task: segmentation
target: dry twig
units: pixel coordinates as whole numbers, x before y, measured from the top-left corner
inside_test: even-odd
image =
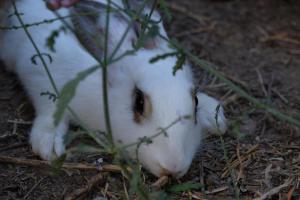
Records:
[[[196,14],[192,12],[188,9],[175,3],[167,2],[167,6],[173,10],[177,12],[180,12],[193,19],[197,21],[202,24],[205,24],[208,19],[207,17],[201,16]]]
[[[168,183],[169,177],[167,176],[164,176],[160,177],[157,181],[152,184],[152,187],[158,189],[162,187]]]
[[[84,187],[76,190],[70,194],[66,197],[65,196],[65,200],[76,200],[81,199],[85,196],[86,196],[88,192],[98,184],[104,184],[105,182],[103,178],[102,174],[98,173],[98,174],[92,177]]]
[[[268,165],[265,171],[265,177],[264,182],[268,188],[271,188],[272,184],[271,185],[271,180],[272,176],[270,175],[271,169],[273,165],[271,164],[269,165]]]
[[[243,162],[245,161],[255,153],[259,146],[258,144],[254,146],[250,149],[243,155],[241,155],[239,159],[237,159],[233,160],[230,164],[231,164],[231,168],[234,168],[238,166]],[[222,170],[224,171],[221,176],[222,178],[226,177],[229,173],[229,171],[228,167],[227,167]]]
[[[205,191],[205,194],[209,195],[219,193],[224,191],[230,188],[227,186],[221,186],[221,187],[213,189],[214,190]]]
[[[265,87],[265,83],[262,75],[259,69],[257,67],[255,70],[258,76],[258,80],[261,86],[263,92],[265,96],[268,96],[268,93]]]
[[[21,142],[19,143],[18,143],[6,146],[7,147],[0,148],[0,152],[7,151],[13,149],[22,148],[20,147],[25,147],[29,144],[26,142]]]
[[[100,167],[95,166],[87,164],[77,163],[64,163],[62,166],[63,169],[72,170],[92,171],[111,172],[121,172],[121,168],[115,165],[104,165]],[[5,163],[9,164],[22,165],[29,166],[33,167],[50,168],[52,167],[51,163],[52,162],[39,160],[27,159],[18,158],[6,156],[0,156],[0,163]]]
[[[198,192],[193,192],[189,197],[189,199],[193,198],[191,199],[202,200],[206,200],[208,199],[204,197],[206,196],[202,193]]]
[[[238,143],[236,150],[237,157],[239,162],[239,170],[236,182],[237,182],[243,177],[243,173],[244,169],[243,170],[244,165],[243,167],[243,162],[240,155],[240,144]]]
[[[289,37],[288,33],[284,32],[278,32],[280,33],[276,33],[270,36],[268,36],[266,37],[261,40],[262,42],[266,42],[279,41],[293,44],[298,45],[300,45],[300,41],[296,39]]]
[[[287,195],[287,200],[292,200],[292,197],[295,190],[296,189],[294,185],[289,191]]]
[[[44,177],[40,179],[27,193],[23,198],[23,199],[27,199],[29,196],[37,187],[46,177]]]
[[[289,178],[286,182],[281,185],[277,186],[278,187],[275,187],[264,194],[260,197],[253,199],[254,200],[264,200],[280,192],[281,190],[282,189],[289,186],[292,183],[293,179],[291,178]]]
[[[17,119],[13,120],[7,120],[8,123],[16,124],[27,125],[32,125],[32,122],[30,121],[24,121],[20,119]]]
[[[206,32],[208,32],[212,31],[215,27],[216,23],[212,23],[212,24],[206,27],[202,27],[191,30],[187,30],[187,31],[180,32],[174,35],[174,36],[178,38],[178,37],[182,37],[190,35],[195,34]]]
[[[273,88],[271,89],[273,93],[274,92],[284,103],[288,104],[289,102],[289,100],[280,93],[276,88]]]
[[[223,104],[225,107],[229,104],[238,100],[239,98],[239,97],[236,93],[232,95],[223,100]]]
[[[203,160],[201,160],[199,165],[199,169],[200,175],[199,173],[200,180],[200,184],[204,186],[205,185],[204,178],[204,173]],[[201,187],[201,191],[204,192],[205,190],[205,188],[203,187]]]

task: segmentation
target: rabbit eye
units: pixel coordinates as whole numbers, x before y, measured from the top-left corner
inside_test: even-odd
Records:
[[[141,123],[141,122],[143,118],[145,106],[145,96],[143,92],[140,89],[136,88],[134,90],[134,100],[133,105],[134,117],[134,121],[137,123]]]
[[[137,88],[135,90],[135,96],[134,109],[133,107],[134,111],[134,112],[139,113],[137,114],[143,115],[144,111],[144,103],[145,103],[144,99],[144,95],[142,91]]]
[[[197,124],[197,118],[198,104],[198,99],[197,95],[194,95],[194,105],[195,103],[194,114],[195,115],[194,117],[195,121],[194,119],[195,124]]]
[[[133,117],[134,121],[139,124],[140,124],[145,120],[150,118],[152,113],[152,106],[150,97],[141,90],[138,88],[136,86],[133,92],[133,108],[132,106],[134,116]]]

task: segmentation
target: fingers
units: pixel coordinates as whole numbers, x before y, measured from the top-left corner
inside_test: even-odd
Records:
[[[59,8],[60,6],[61,8],[60,0],[48,0],[46,4],[49,9],[51,10],[55,10]]]
[[[64,7],[69,7],[78,2],[79,1],[81,0],[61,0],[61,6]]]
[[[47,3],[47,7],[52,10],[54,10],[58,9],[62,7],[65,7],[66,8],[71,6],[81,0],[48,0]]]

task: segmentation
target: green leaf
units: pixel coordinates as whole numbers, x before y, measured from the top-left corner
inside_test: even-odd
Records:
[[[66,155],[68,154],[63,154],[63,155],[57,158],[51,162],[51,166],[53,167],[54,171],[54,172],[58,172],[61,168],[66,158]]]
[[[136,195],[140,198],[138,199],[145,200],[150,200],[149,195],[150,197],[150,195],[147,189],[146,189],[141,176],[141,172],[139,166],[140,165],[135,165],[131,174],[130,181],[130,191],[129,191],[131,195],[137,194]]]
[[[69,152],[73,152],[86,153],[103,153],[103,150],[99,147],[95,147],[87,144],[81,143],[80,143],[74,147],[69,149]]]
[[[76,130],[78,131],[68,131],[64,137],[63,138],[64,143],[66,146],[71,144],[74,140],[81,136],[86,135],[86,132],[79,130],[80,131]]]
[[[56,51],[54,46],[57,38],[59,37],[60,32],[62,32],[66,33],[67,29],[63,26],[59,27],[57,30],[53,30],[50,35],[46,40],[46,46],[53,52],[55,52]]]
[[[63,87],[57,101],[56,110],[53,116],[54,118],[54,122],[55,126],[57,126],[61,120],[68,105],[74,96],[76,92],[76,89],[80,82],[86,78],[89,75],[99,69],[99,66],[93,66],[95,67],[88,68],[88,69],[78,73],[76,78],[73,79],[66,83]]]
[[[170,22],[172,19],[172,15],[165,1],[163,0],[159,0],[159,9],[162,10],[163,14],[165,14],[165,15],[167,22]]]
[[[141,175],[140,170],[136,165],[131,174],[130,181],[130,193],[132,194],[137,193],[142,182],[141,179]]]
[[[180,54],[177,59],[177,61],[174,67],[173,68],[173,73],[174,77],[175,75],[178,70],[182,70],[184,64],[186,60],[186,56],[184,54]]]
[[[188,183],[184,183],[172,186],[169,188],[168,189],[169,192],[174,193],[178,193],[190,190],[196,190],[204,187],[203,185],[199,183],[195,183],[187,182]]]
[[[158,25],[155,24],[155,25],[150,26],[146,34],[147,36],[148,37],[153,38],[159,35],[159,29]]]
[[[144,144],[148,145],[153,143],[152,139],[146,136],[143,137],[138,139],[140,144]]]
[[[150,193],[150,195],[151,199],[158,200],[170,200],[170,197],[167,195],[168,194],[163,191],[156,191],[158,192],[154,192]]]
[[[175,56],[179,53],[177,51],[175,52],[171,52],[163,54],[160,54],[150,59],[149,61],[151,64],[163,59],[167,59],[166,58],[171,56]]]

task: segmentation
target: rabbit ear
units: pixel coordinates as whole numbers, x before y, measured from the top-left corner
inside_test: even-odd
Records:
[[[80,1],[73,7],[72,11],[72,21],[74,28],[75,33],[81,44],[93,55],[98,59],[102,59],[104,54],[106,33],[108,33],[107,38],[107,46],[108,56],[112,54],[126,31],[130,22],[129,18],[119,10],[111,6],[109,14],[109,24],[108,31],[106,26],[107,12],[107,6],[103,3],[92,1]],[[118,48],[116,56],[120,55],[133,48],[132,45],[137,37],[132,27],[127,33],[122,43]]]
[[[168,43],[163,39],[160,36],[167,38],[167,35],[165,30],[163,26],[162,19],[160,15],[155,9],[157,6],[157,1],[155,0],[148,0],[146,4],[145,5],[145,1],[137,0],[123,0],[126,8],[132,10],[136,13],[138,13],[140,9],[144,8],[141,13],[139,17],[140,19],[144,19],[150,15],[151,15],[151,17],[149,21],[148,26],[145,30],[145,34],[143,34],[147,37],[142,38],[143,45],[142,45],[145,49],[149,49],[164,48],[168,46]],[[140,38],[142,37],[142,31],[144,24],[141,20],[136,21],[134,28],[139,39]]]
[[[203,129],[210,133],[223,133],[227,130],[226,118],[225,118],[223,109],[219,102],[215,99],[203,93],[198,92],[196,95],[197,95],[198,101],[197,116],[197,120],[200,124]]]

